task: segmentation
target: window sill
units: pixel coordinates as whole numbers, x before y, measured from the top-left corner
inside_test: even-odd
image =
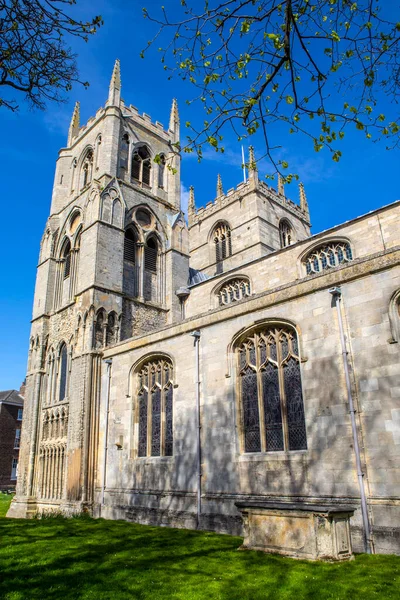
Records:
[[[153,456],[141,457],[135,456],[137,457],[133,457],[136,463],[137,462],[145,463],[147,462],[150,464],[156,462],[169,462],[173,461],[175,457],[173,456]]]
[[[307,448],[303,450],[290,450],[284,451],[262,452],[242,454],[238,455],[238,461],[241,462],[267,461],[272,460],[272,461],[287,460],[288,458],[302,456],[306,456],[308,452]]]

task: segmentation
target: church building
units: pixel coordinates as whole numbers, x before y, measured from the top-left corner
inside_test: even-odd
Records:
[[[234,189],[224,190],[220,177],[216,183],[216,196],[206,206],[196,209],[194,189],[190,189],[188,225],[180,208],[179,114],[174,99],[168,128],[122,101],[119,61],[115,63],[106,104],[82,127],[77,103],[70,126],[67,144],[58,155],[50,213],[41,243],[34,300],[17,489],[8,517],[28,517],[44,511],[87,512],[96,517],[131,520],[139,523],[205,529],[241,535],[244,527],[237,503],[248,501],[354,506],[351,528],[354,550],[400,554],[400,202],[396,202],[312,236],[305,189],[300,183],[299,204],[287,199],[281,179],[277,191],[259,179],[252,147],[248,156],[248,177]]]

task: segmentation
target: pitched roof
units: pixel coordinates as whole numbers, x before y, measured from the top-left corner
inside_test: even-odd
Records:
[[[15,390],[7,390],[5,391],[0,391],[0,403],[15,405],[19,406],[23,406],[24,402],[24,398]]]

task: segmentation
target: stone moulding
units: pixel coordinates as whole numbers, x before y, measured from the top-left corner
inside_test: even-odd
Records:
[[[350,518],[354,513],[354,508],[347,505],[341,505],[323,506],[299,503],[239,502],[235,504],[242,514],[244,529],[244,541],[240,549],[260,550],[269,553],[274,553],[299,559],[330,561],[341,561],[353,559],[350,531]]]

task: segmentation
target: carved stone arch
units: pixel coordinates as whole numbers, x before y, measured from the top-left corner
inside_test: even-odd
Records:
[[[210,298],[211,308],[216,308],[220,306],[231,304],[233,302],[244,299],[245,297],[249,297],[254,293],[251,278],[247,275],[241,274],[237,274],[224,278],[223,282],[219,282],[212,289]],[[228,286],[232,286],[233,297],[229,295]],[[227,295],[225,301],[223,295],[222,295],[226,288]]]
[[[138,141],[132,146],[130,170],[131,176],[131,180],[142,186],[146,186],[153,189],[154,168],[153,170],[153,160],[155,153],[150,143],[142,141]]]
[[[128,375],[127,388],[126,397],[131,397],[135,389],[134,384],[134,380],[135,376],[146,363],[160,359],[169,360],[172,365],[174,374],[176,374],[176,362],[174,358],[171,354],[161,351],[157,352],[153,351],[149,352],[142,356],[134,362],[129,370]]]
[[[236,348],[243,340],[254,332],[270,327],[286,327],[291,328],[296,332],[298,341],[300,362],[306,362],[308,359],[304,352],[304,347],[302,339],[302,331],[300,326],[295,322],[289,319],[277,317],[269,317],[253,322],[252,324],[237,331],[230,341],[227,346],[227,370],[226,377],[231,377],[234,370],[235,362],[234,357]]]
[[[137,229],[141,231],[141,237],[144,239],[147,234],[153,231],[156,232],[166,241],[169,239],[168,234],[161,221],[155,211],[146,203],[142,203],[135,206],[126,212],[125,221],[125,229],[130,223],[134,223]],[[150,226],[145,228],[140,226],[135,219],[136,214],[140,209],[144,209],[145,211],[149,212],[151,216],[152,222]],[[163,243],[163,247],[166,245]]]
[[[94,341],[93,345],[95,349],[101,350],[105,345],[106,340],[105,340],[107,321],[107,314],[106,310],[101,306],[96,312],[95,316],[94,327]]]
[[[344,254],[346,254],[345,248],[348,248],[348,256],[345,257],[343,264],[355,259],[356,255],[354,250],[354,246],[350,238],[342,236],[334,236],[326,238],[322,238],[308,246],[298,257],[298,268],[299,278],[313,273],[308,273],[308,269],[306,263],[313,254],[318,254],[320,250],[327,248],[332,247],[334,255],[336,256],[336,249],[342,246]],[[320,263],[320,270],[315,272],[322,272],[324,269]],[[330,265],[329,268],[333,268],[341,263]],[[338,262],[336,259],[332,262]]]
[[[389,304],[389,310],[388,314],[391,333],[391,337],[388,341],[391,343],[400,343],[400,289],[397,289],[392,295]]]
[[[113,345],[118,342],[119,321],[116,311],[110,311],[107,318],[106,337],[106,346]]]

